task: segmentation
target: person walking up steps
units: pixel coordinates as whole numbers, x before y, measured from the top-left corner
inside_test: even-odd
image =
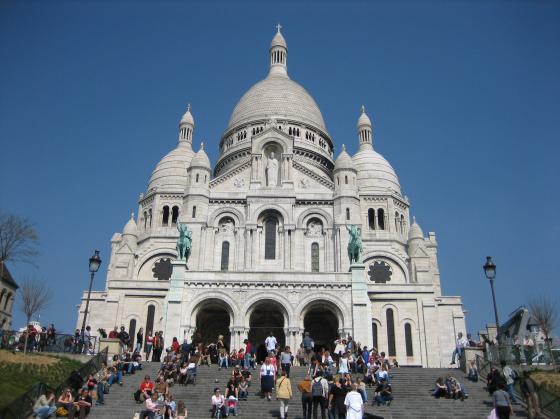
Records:
[[[276,396],[280,403],[280,418],[283,419],[287,418],[288,413],[289,403],[293,395],[292,392],[291,383],[286,370],[284,370],[281,377],[277,379],[276,386]]]

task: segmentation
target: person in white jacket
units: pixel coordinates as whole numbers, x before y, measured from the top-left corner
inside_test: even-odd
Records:
[[[347,393],[344,403],[346,407],[347,411],[346,415],[346,419],[362,419],[363,415],[363,401],[362,397],[358,391],[358,386],[354,383],[351,391]]]

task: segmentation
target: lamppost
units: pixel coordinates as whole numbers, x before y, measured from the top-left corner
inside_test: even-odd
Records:
[[[486,262],[483,266],[486,278],[490,281],[490,285],[491,287],[496,326],[496,334],[497,332],[496,339],[498,344],[500,344],[500,326],[497,308],[494,287],[494,281],[496,274],[496,265],[493,263],[491,255],[486,257]]]
[[[81,336],[83,340],[85,331],[88,312],[89,307],[90,297],[92,286],[95,273],[97,272],[102,262],[99,255],[100,252],[96,249],[94,255],[90,257],[89,262],[90,280],[87,298],[86,303],[81,330]]]

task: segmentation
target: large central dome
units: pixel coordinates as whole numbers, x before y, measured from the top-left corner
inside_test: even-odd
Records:
[[[277,118],[285,118],[300,121],[314,126],[326,132],[326,128],[321,112],[315,101],[303,87],[286,76],[269,74],[267,78],[257,83],[248,90],[242,97],[234,109],[228,124],[228,131],[232,128],[241,124],[260,119]]]
[[[272,41],[270,49],[270,71],[267,77],[254,85],[244,94],[235,107],[229,121],[227,131],[235,127],[252,121],[273,118],[286,118],[308,124],[326,132],[325,124],[320,110],[315,101],[303,87],[290,79],[287,73],[287,46],[282,34],[278,31]]]

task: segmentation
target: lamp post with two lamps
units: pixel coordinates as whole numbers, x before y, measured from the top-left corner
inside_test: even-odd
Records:
[[[81,337],[83,342],[85,335],[85,331],[90,300],[90,296],[94,277],[95,274],[98,270],[102,262],[98,250],[95,250],[94,255],[90,257],[89,262],[90,280],[86,303],[81,330]]]

